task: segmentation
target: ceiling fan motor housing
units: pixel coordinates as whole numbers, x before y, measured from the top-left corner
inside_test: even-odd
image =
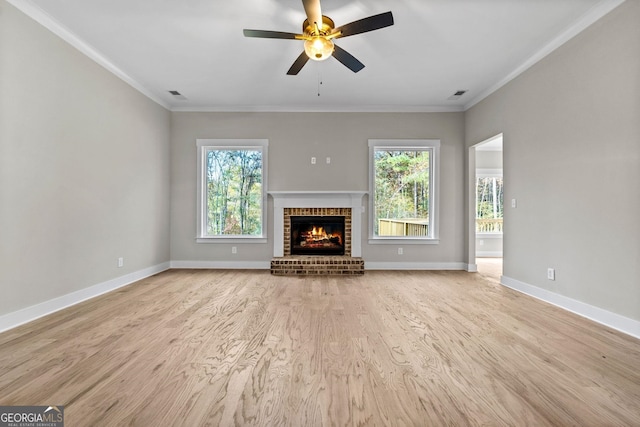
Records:
[[[303,33],[311,38],[304,42],[304,48],[307,55],[310,59],[317,61],[322,61],[331,57],[335,49],[334,44],[330,37],[335,26],[334,21],[330,18],[323,15],[322,18],[323,21],[321,26],[314,23],[310,24],[308,19],[303,22]]]
[[[310,36],[326,36],[330,35],[335,27],[335,22],[329,17],[322,15],[322,23],[310,23],[308,19],[304,21],[302,30],[303,34]]]
[[[364,65],[348,52],[333,43],[333,39],[351,36],[387,27],[394,24],[393,15],[389,12],[374,15],[343,25],[336,29],[333,19],[321,14],[320,7],[320,0],[302,0],[307,17],[302,26],[302,35],[288,32],[247,29],[243,30],[245,37],[251,37],[275,39],[304,40],[304,49],[287,72],[287,75],[297,75],[309,59],[320,61],[333,57],[352,71],[356,73],[363,69]]]

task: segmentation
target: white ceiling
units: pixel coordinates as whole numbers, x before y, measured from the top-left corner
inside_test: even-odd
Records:
[[[322,12],[332,18],[338,26],[375,14],[393,11],[395,26],[336,40],[338,44],[367,66],[356,75],[333,58],[323,62],[310,61],[296,77],[285,73],[303,49],[301,41],[242,37],[244,28],[301,33],[305,14],[301,0],[8,0],[13,4],[52,30],[157,102],[176,111],[459,111],[466,109],[514,77],[617,5],[618,0],[321,0]],[[168,90],[178,90],[187,100],[175,99]],[[457,100],[448,100],[458,90],[469,90]]]

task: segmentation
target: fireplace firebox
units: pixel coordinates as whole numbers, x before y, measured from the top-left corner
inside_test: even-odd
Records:
[[[291,255],[345,255],[345,216],[291,216]]]

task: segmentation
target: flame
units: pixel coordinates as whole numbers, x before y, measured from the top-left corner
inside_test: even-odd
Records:
[[[343,237],[341,233],[337,232],[329,234],[325,231],[323,227],[313,226],[311,230],[307,232],[305,236],[305,240],[310,243],[324,241],[322,240],[337,239],[342,246],[343,242]]]

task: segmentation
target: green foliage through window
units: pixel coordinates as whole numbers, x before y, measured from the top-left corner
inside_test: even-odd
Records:
[[[431,169],[430,164],[431,150],[403,149],[380,149],[376,148],[374,152],[375,190],[375,215],[374,234],[378,236],[404,236],[425,237],[429,236],[430,184],[430,177]]]
[[[206,182],[206,193],[205,197],[206,207],[206,235],[210,236],[225,235],[241,235],[258,236],[262,234],[262,202],[263,198],[262,187],[262,151],[258,149],[227,149],[207,148],[205,152]]]
[[[503,229],[503,214],[504,210],[503,203],[504,193],[503,178],[496,176],[478,176],[476,182],[476,232],[481,233],[502,233]]]
[[[503,181],[502,177],[478,177],[476,183],[476,198],[477,202],[476,207],[476,218],[483,219],[488,218],[492,219],[503,218]]]

